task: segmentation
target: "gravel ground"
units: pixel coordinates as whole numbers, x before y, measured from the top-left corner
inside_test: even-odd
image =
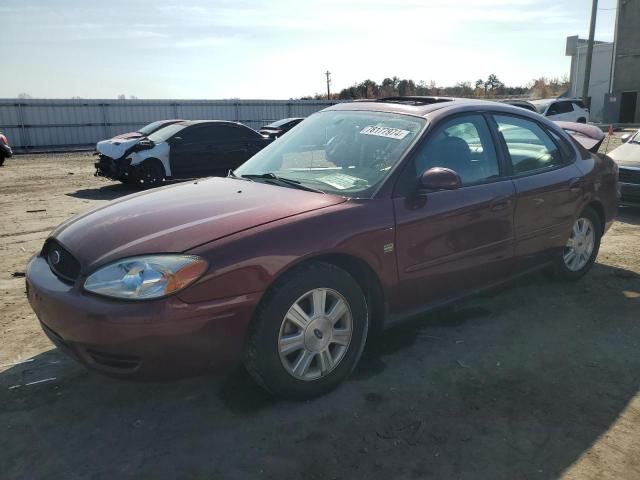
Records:
[[[603,242],[598,262],[588,276],[575,284],[553,282],[542,273],[491,294],[463,301],[451,312],[427,315],[373,340],[353,377],[333,393],[308,403],[273,402],[240,371],[167,383],[133,383],[104,378],[69,361],[49,344],[26,300],[22,273],[29,256],[39,249],[49,230],[71,215],[130,192],[123,186],[92,176],[92,156],[76,154],[18,156],[0,169],[0,290],[3,294],[0,315],[0,477],[7,479],[132,478],[287,478],[330,479],[335,478],[560,479],[640,479],[640,209],[624,209]]]

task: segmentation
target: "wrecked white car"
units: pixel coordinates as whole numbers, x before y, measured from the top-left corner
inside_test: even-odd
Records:
[[[97,175],[124,182],[153,187],[162,184],[166,179],[185,178],[194,178],[208,176],[226,176],[229,170],[236,168],[272,141],[265,138],[253,129],[236,122],[200,120],[202,121],[181,121],[167,126],[147,136],[135,139],[125,139],[121,141],[100,143],[97,148],[99,159],[95,164]]]

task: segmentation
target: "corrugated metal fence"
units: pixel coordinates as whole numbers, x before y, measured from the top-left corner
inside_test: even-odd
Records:
[[[249,100],[60,100],[38,99],[0,99],[0,130],[5,133],[16,151],[39,151],[90,148],[98,141],[121,133],[133,131],[155,120],[177,118],[198,120],[205,119],[216,119],[237,121],[256,129],[275,120],[291,117],[305,117],[336,102],[325,101]]]

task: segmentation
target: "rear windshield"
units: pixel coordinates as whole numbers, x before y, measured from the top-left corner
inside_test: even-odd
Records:
[[[265,126],[264,128],[275,128],[283,126],[289,123],[290,122],[294,121],[293,119],[289,118],[285,119],[283,119],[272,123]]]

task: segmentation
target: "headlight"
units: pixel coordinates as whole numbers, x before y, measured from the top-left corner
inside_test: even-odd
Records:
[[[194,282],[203,275],[208,266],[207,262],[200,257],[188,255],[150,255],[127,258],[101,268],[89,276],[84,283],[84,289],[93,293],[109,297],[133,300],[141,300],[157,298],[167,296],[183,289]]]

